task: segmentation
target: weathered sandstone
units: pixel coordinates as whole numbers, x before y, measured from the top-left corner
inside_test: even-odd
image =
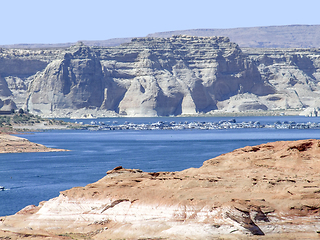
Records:
[[[49,148],[41,144],[34,143],[27,140],[27,139],[10,135],[6,134],[1,134],[0,132],[0,153],[12,153],[33,152],[44,152],[63,151],[67,151],[62,149]]]
[[[320,53],[318,49],[240,49],[238,45],[223,37],[173,36],[169,38],[135,38],[129,43],[114,47],[88,47],[81,43],[66,49],[35,50],[19,49],[0,49],[0,97],[3,109],[18,108],[28,109],[33,113],[48,117],[78,117],[85,114],[91,114],[95,116],[161,116],[195,114],[231,113],[255,111],[257,112],[272,111],[284,112],[289,111],[310,115],[318,115],[318,109]]]
[[[0,222],[1,236],[26,236],[59,237],[85,236],[94,239],[114,239],[118,238],[139,239],[155,238],[170,239],[213,239],[221,237],[244,239],[252,238],[256,235],[265,235],[266,239],[279,239],[288,237],[310,239],[317,239],[320,228],[319,208],[320,179],[319,175],[320,165],[320,140],[301,140],[299,141],[277,142],[242,148],[207,161],[198,169],[193,168],[178,172],[163,172],[147,173],[140,170],[118,167],[108,172],[107,176],[95,183],[61,192],[60,196],[36,206],[29,206],[12,216],[3,217]]]

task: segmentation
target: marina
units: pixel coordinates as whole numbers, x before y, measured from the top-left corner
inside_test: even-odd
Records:
[[[187,122],[189,121],[159,121],[152,123],[134,123],[126,121],[119,125],[117,121],[107,124],[105,122],[97,121],[91,121],[90,124],[85,125],[84,128],[92,131],[103,130],[184,130],[188,129],[207,130],[232,129],[256,128],[283,129],[320,129],[320,122],[304,122],[298,123],[294,121],[277,121],[273,123],[261,124],[259,121],[237,122],[236,119],[232,119],[228,120],[221,120],[216,122],[196,121]]]

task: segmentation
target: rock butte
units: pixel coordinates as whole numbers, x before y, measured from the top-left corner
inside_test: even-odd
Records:
[[[319,210],[320,184],[320,140],[300,140],[298,141],[283,141],[242,148],[206,161],[201,168],[192,168],[177,172],[158,172],[150,173],[135,169],[125,169],[120,166],[108,172],[106,176],[100,180],[84,187],[77,187],[63,192],[57,197],[36,206],[28,206],[14,215],[0,218],[0,238],[11,237],[15,239],[30,237],[34,239],[70,239],[74,238],[91,239],[194,239],[258,239],[257,235],[265,235],[263,239],[317,239],[320,228]]]
[[[173,36],[169,38],[135,38],[129,43],[114,47],[90,47],[80,44],[64,49],[0,49],[0,108],[5,109],[20,108],[29,109],[31,113],[47,117],[80,117],[86,115],[98,117],[119,116],[157,116],[210,114],[255,112],[260,113],[276,111],[294,115],[318,115],[320,84],[320,52],[318,48],[305,49],[301,48],[281,49],[240,49],[238,45],[225,37]]]

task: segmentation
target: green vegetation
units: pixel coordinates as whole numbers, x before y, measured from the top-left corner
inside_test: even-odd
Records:
[[[48,125],[67,125],[67,123],[61,120],[50,119],[49,121],[48,119]]]
[[[82,233],[84,234],[78,233],[73,233],[72,232],[68,233],[60,234],[57,236],[66,237],[70,239],[81,240],[90,240],[93,239],[89,236],[87,235],[89,234]]]
[[[67,125],[69,124],[61,120],[49,119],[44,119],[39,116],[31,114],[20,109],[20,110],[14,113],[6,115],[0,115],[0,133],[3,132],[11,132],[15,129],[13,127],[14,125],[25,126],[31,126],[35,124],[43,123],[43,125],[48,125],[46,126],[55,125]]]
[[[10,120],[12,119],[8,116],[0,116],[0,127],[10,127],[11,125]]]
[[[12,122],[16,124],[30,124],[39,123],[44,119],[41,119],[41,117],[33,115],[29,113],[17,113],[12,116]]]

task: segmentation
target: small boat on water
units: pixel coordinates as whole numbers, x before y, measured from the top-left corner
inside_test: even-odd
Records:
[[[0,191],[4,191],[5,189],[5,187],[4,186],[0,186]]]

